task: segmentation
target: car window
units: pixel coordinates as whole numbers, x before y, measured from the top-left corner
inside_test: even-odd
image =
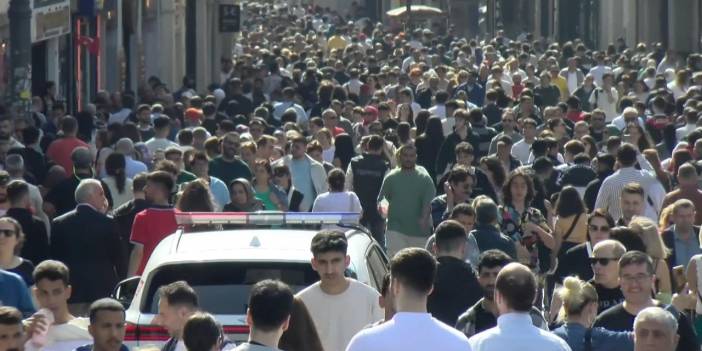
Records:
[[[387,262],[385,258],[382,254],[379,247],[377,245],[373,245],[369,250],[367,257],[367,262],[369,271],[376,286],[375,287],[379,290],[382,285],[383,279],[387,271]]]
[[[290,285],[295,293],[314,283],[319,279],[317,273],[312,270],[311,265],[307,262],[301,263],[279,262],[272,263],[266,262],[200,262],[164,266],[158,269],[154,274],[144,301],[140,307],[143,313],[158,313],[158,287],[180,280],[186,280],[197,292],[202,309],[213,314],[245,314],[251,286],[259,281],[266,279],[278,279]]]

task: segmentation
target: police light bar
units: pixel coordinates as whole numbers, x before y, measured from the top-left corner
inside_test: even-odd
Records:
[[[294,212],[259,211],[261,212],[177,212],[175,215],[178,226],[191,225],[262,225],[274,225],[278,226],[298,224],[301,225],[349,225],[358,224],[360,219],[360,213],[340,212],[320,212],[314,213]]]

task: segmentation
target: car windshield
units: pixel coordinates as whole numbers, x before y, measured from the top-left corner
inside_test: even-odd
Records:
[[[202,310],[215,314],[230,314],[238,315],[245,314],[251,286],[259,281],[266,279],[278,279],[288,284],[296,292],[318,281],[318,274],[312,270],[310,263],[282,262],[269,263],[265,262],[199,262],[164,266],[158,269],[154,275],[147,294],[147,298],[141,306],[142,312],[156,314],[158,310],[158,288],[163,285],[182,280],[187,281],[197,292]]]

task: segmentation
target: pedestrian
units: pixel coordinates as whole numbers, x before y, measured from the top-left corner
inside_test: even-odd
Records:
[[[288,351],[323,351],[322,344],[311,316],[303,301],[299,297],[295,297],[293,301],[289,325],[287,329],[283,332],[278,345],[280,349]]]
[[[170,203],[171,193],[174,186],[174,176],[164,171],[155,171],[147,175],[146,184],[144,188],[145,200],[149,203],[149,207],[135,215],[129,240],[134,246],[130,255],[128,273],[129,277],[142,274],[144,268],[151,254],[161,240],[174,232],[177,228],[175,217],[175,211]]]
[[[304,194],[298,210],[305,212],[311,210],[315,197],[327,191],[326,174],[322,165],[307,155],[306,150],[307,141],[303,136],[299,135],[291,139],[291,153],[276,161],[273,165],[278,166],[283,165],[287,166],[290,171],[291,177],[291,184],[299,191]]]
[[[132,187],[132,179],[128,178],[126,172],[126,163],[124,155],[117,153],[112,153],[107,158],[105,162],[105,167],[107,176],[102,178],[103,182],[107,185],[113,198],[113,208],[116,208],[127,202],[133,198]]]
[[[442,350],[472,350],[466,337],[459,332],[433,318],[426,310],[427,300],[436,277],[437,263],[433,256],[426,250],[419,248],[405,248],[398,252],[392,259],[390,264],[391,278],[390,287],[397,310],[391,321],[382,324],[362,331],[354,336],[346,350],[350,351],[397,350],[428,350],[440,345]]]
[[[4,306],[12,307],[20,311],[23,316],[27,317],[34,313],[35,309],[26,284],[20,275],[13,273],[0,268],[0,300]]]
[[[226,184],[237,178],[244,178],[248,180],[252,180],[252,174],[249,168],[239,157],[240,137],[238,133],[234,132],[230,132],[221,137],[221,154],[210,161],[209,170],[209,175],[218,178]]]
[[[22,180],[12,180],[7,187],[7,196],[10,206],[5,215],[13,219],[20,225],[19,229],[23,234],[20,256],[32,262],[40,263],[44,260],[49,258],[49,240],[44,222],[39,218],[33,215],[31,203],[30,190],[28,183]]]
[[[166,343],[162,346],[161,351],[168,351],[185,350],[186,348],[183,338],[184,327],[189,318],[197,312],[199,308],[199,302],[198,297],[194,289],[186,281],[178,281],[159,287],[157,294],[158,296],[158,313],[151,323],[165,328],[170,337]]]
[[[594,327],[602,327],[614,331],[633,331],[636,316],[647,307],[662,307],[677,316],[677,332],[680,337],[676,350],[697,350],[700,346],[689,320],[685,314],[678,312],[672,305],[665,305],[651,297],[655,279],[655,272],[651,258],[643,252],[637,251],[629,251],[619,259],[619,276],[621,283],[621,289],[624,296],[624,302],[614,306],[600,314],[595,321]]]
[[[287,328],[290,322],[294,299],[292,291],[287,285],[279,281],[273,280],[264,280],[257,283],[252,287],[249,299],[247,313],[247,320],[249,321],[250,329],[248,341],[234,349],[236,351],[273,351],[278,350],[278,344],[283,333]]]
[[[22,318],[22,313],[16,308],[10,305],[0,306],[0,349],[5,350],[24,351],[25,333]]]
[[[679,350],[678,346],[680,341],[680,337],[676,332],[678,329],[678,323],[673,314],[666,310],[659,307],[649,307],[639,312],[634,322],[634,340],[635,342],[634,351],[668,351]]]
[[[518,344],[521,350],[559,350],[566,351],[571,349],[565,341],[550,333],[534,326],[530,314],[536,294],[537,287],[536,278],[527,266],[516,263],[510,263],[503,268],[497,276],[495,284],[495,300],[499,316],[497,320],[497,326],[472,336],[469,340],[471,349],[479,351],[484,350],[502,350]]]
[[[433,248],[434,254],[438,263],[436,278],[432,292],[429,296],[427,303],[427,309],[433,317],[450,326],[455,325],[459,315],[479,300],[482,296],[480,286],[472,268],[464,259],[467,248],[467,244],[465,228],[458,222],[454,220],[447,220],[438,225],[435,231],[435,242]]]
[[[500,250],[491,249],[482,253],[476,262],[478,279],[483,297],[461,314],[456,322],[455,327],[469,338],[477,334],[496,326],[499,314],[495,300],[495,282],[499,273],[505,266],[513,261],[510,257]],[[535,327],[545,330],[547,330],[548,326],[542,312],[533,306],[529,314]]]
[[[329,172],[327,183],[329,184],[329,192],[318,195],[314,202],[312,209],[312,212],[341,212],[362,213],[362,209],[360,201],[357,195],[353,191],[344,191],[344,186],[346,182],[344,170],[336,168]]]
[[[20,256],[20,250],[25,240],[26,235],[23,233],[22,228],[18,222],[9,217],[0,217],[0,233],[2,233],[2,239],[0,239],[0,269],[19,275],[28,287],[33,285],[32,272],[34,268],[34,263]],[[47,244],[47,254],[48,256],[48,241]]]
[[[423,247],[431,229],[430,203],[435,195],[434,183],[428,173],[416,165],[417,155],[415,146],[405,145],[397,151],[400,168],[395,168],[385,176],[378,198],[379,207],[382,200],[386,199],[388,203],[387,214],[387,225],[386,236],[388,253],[393,254],[403,248],[410,247]],[[413,191],[406,191],[413,188]]]
[[[378,210],[377,199],[382,185],[383,179],[389,168],[389,164],[382,156],[383,154],[384,142],[383,138],[377,135],[373,135],[366,138],[366,148],[362,154],[351,159],[348,169],[346,171],[346,190],[354,193],[358,196],[362,209],[362,214],[360,223],[369,229],[377,242],[383,247],[385,247],[385,221]],[[361,145],[365,144],[362,140]]]
[[[365,326],[382,318],[382,312],[378,305],[379,294],[371,288],[355,280],[345,277],[344,272],[350,263],[350,259],[347,253],[348,244],[345,234],[339,231],[324,230],[316,234],[312,239],[311,250],[313,255],[312,267],[320,275],[320,281],[300,291],[296,296],[300,298],[308,309],[313,319],[325,350],[344,350],[353,336]]]
[[[87,345],[76,348],[75,351],[89,351],[93,350],[100,351],[127,351],[130,349],[123,343],[126,333],[126,313],[123,306],[116,300],[109,298],[103,298],[92,303],[90,307],[90,323],[89,330],[93,340],[92,344]]]
[[[563,303],[560,316],[563,320],[564,324],[552,332],[565,340],[573,351],[590,350],[604,351],[609,350],[633,350],[633,332],[613,332],[603,328],[592,328],[591,326],[597,314],[598,305],[597,301],[598,297],[595,288],[588,283],[574,277],[567,277],[564,281],[564,286],[557,291]]]
[[[77,138],[78,127],[76,119],[71,116],[66,116],[61,119],[60,126],[62,133],[62,137],[52,142],[46,153],[46,157],[50,160],[63,167],[68,174],[73,174],[73,164],[74,160],[71,157],[72,152],[79,147],[89,147],[89,145]]]
[[[53,260],[48,260],[41,263],[34,269],[33,276],[36,285],[31,289],[40,311],[28,318],[26,332],[30,339],[45,332],[46,342],[42,344],[38,344],[33,341],[27,342],[26,350],[70,350],[90,342],[92,338],[89,332],[89,322],[88,318],[73,315],[69,309],[69,301],[72,291],[69,268],[61,262]]]
[[[126,276],[126,260],[122,242],[115,223],[112,217],[106,215],[108,204],[101,183],[94,179],[84,179],[78,185],[75,192],[75,200],[78,205],[75,209],[53,220],[53,228],[51,240],[51,257],[66,264],[72,273],[70,282],[73,289],[71,296],[70,305],[71,312],[80,316],[86,316],[90,304],[97,299],[109,296],[118,282]]]
[[[197,312],[188,318],[183,328],[183,340],[187,351],[207,351],[220,350],[223,342],[222,328],[211,314],[202,312]]]

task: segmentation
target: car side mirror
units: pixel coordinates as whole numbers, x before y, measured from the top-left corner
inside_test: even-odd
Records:
[[[113,291],[111,296],[118,301],[127,309],[128,309],[135,295],[141,276],[136,276],[123,280],[117,284]]]

